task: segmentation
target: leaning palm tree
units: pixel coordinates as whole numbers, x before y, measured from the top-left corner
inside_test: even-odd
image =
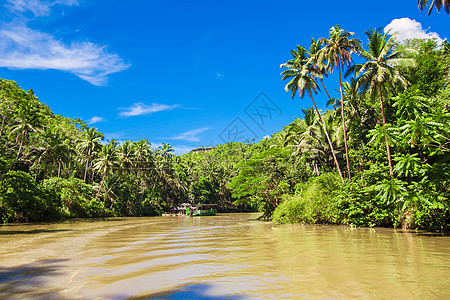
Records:
[[[356,77],[358,77],[357,82],[358,86],[373,97],[379,94],[383,124],[385,126],[386,122],[384,107],[383,94],[389,87],[394,88],[395,86],[405,89],[408,84],[408,80],[394,67],[398,66],[409,67],[415,65],[415,60],[404,56],[418,52],[414,50],[410,49],[395,50],[395,37],[388,34],[390,33],[382,33],[380,28],[365,32],[368,37],[368,45],[369,51],[365,51],[364,49],[360,49],[360,54],[367,62],[355,65],[349,68],[346,75],[354,72]],[[385,140],[391,177],[393,175],[390,148],[388,139]]]
[[[328,75],[327,74],[327,67],[324,60],[324,53],[321,49],[323,44],[321,40],[315,40],[313,37],[312,39],[309,52],[309,58],[311,62],[313,68],[315,68],[318,72],[319,70],[317,78],[318,77],[321,84],[329,99],[328,103],[327,101],[327,107],[330,103],[333,107],[336,111],[336,107],[333,100],[329,94],[323,82],[323,77]]]
[[[433,7],[436,7],[436,10],[439,12],[442,7],[446,13],[450,14],[450,0],[432,0],[430,6],[428,10],[428,15],[430,15],[432,11]],[[428,2],[428,0],[418,0],[418,6],[421,12],[422,10],[423,12],[423,8],[427,6]]]
[[[310,62],[306,58],[303,51],[307,51],[302,47],[297,46],[297,50],[291,50],[292,59],[285,63],[280,65],[281,68],[286,68],[286,70],[281,73],[283,82],[285,80],[290,80],[285,87],[285,91],[292,91],[292,99],[298,91],[300,98],[303,98],[306,91],[312,99],[313,104],[326,135],[334,160],[337,169],[342,181],[344,181],[342,175],[339,165],[332,143],[314,99],[313,94],[317,94],[318,86],[314,78],[318,75],[316,70],[312,68]]]
[[[342,70],[345,65],[349,66],[352,60],[350,56],[360,48],[360,41],[357,39],[353,39],[349,38],[355,33],[343,30],[337,26],[331,28],[329,32],[329,38],[322,38],[321,42],[326,46],[321,50],[324,54],[324,58],[328,61],[328,65],[330,70],[337,68],[339,72],[339,83],[341,99],[341,110],[342,124],[344,132],[344,140],[346,157],[348,176],[350,180],[351,178],[350,166],[347,142],[347,136],[345,123],[344,104],[344,99],[342,85]]]

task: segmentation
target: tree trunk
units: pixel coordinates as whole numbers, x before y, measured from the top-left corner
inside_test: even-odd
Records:
[[[337,110],[337,109],[332,101],[332,100],[323,82],[322,78],[319,77],[319,79],[329,99],[335,111]]]
[[[88,166],[89,162],[89,158],[88,156],[86,163],[84,175],[84,182],[87,183],[86,181]]]
[[[6,116],[2,116],[2,122],[0,131],[0,135],[1,137],[3,132],[4,126],[4,124]]]
[[[98,191],[97,192],[95,200],[97,200],[98,197],[103,185],[105,177],[106,177],[106,169],[105,172],[103,174],[101,184]]]
[[[69,159],[68,169],[67,167],[66,177],[69,178],[71,175],[71,162]]]
[[[44,172],[41,184],[43,185],[44,183],[47,171],[44,171]]]
[[[327,130],[326,129],[325,125],[322,119],[311,92],[310,95],[313,102],[314,106],[324,130],[329,144],[331,149],[335,164],[341,179],[344,184],[344,181],[340,168],[339,164],[337,160],[333,146]]]
[[[390,176],[394,176],[393,175],[391,156],[389,143],[386,135],[385,139],[387,151],[388,159],[389,166]],[[382,95],[381,84],[382,83],[378,82],[380,97],[382,113],[383,125],[387,124],[386,123],[385,115],[384,110],[384,105]]]
[[[21,139],[18,152],[16,158],[17,161],[19,158],[20,153],[22,148],[23,143],[23,139]]]
[[[349,160],[348,148],[347,141],[347,137],[345,121],[344,107],[343,94],[342,88],[341,73],[341,63],[342,62],[338,61],[339,71],[340,90],[341,98],[341,111],[342,119],[344,134],[344,140],[346,156],[346,160],[348,173],[348,177],[351,181],[351,174]]]

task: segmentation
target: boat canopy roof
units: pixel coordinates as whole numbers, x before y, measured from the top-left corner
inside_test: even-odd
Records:
[[[198,207],[211,206],[217,206],[217,204],[198,204],[194,206]]]

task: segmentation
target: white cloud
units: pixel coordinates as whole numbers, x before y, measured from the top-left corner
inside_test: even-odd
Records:
[[[103,117],[95,116],[85,122],[89,125],[91,125],[97,123],[104,122],[106,121]]]
[[[175,109],[176,108],[180,106],[178,105],[167,105],[163,104],[153,103],[150,105],[146,105],[141,102],[137,102],[139,103],[134,103],[131,107],[127,108],[118,108],[124,110],[124,111],[119,113],[119,116],[125,117],[129,117],[142,115],[151,114],[151,113],[163,111]]]
[[[0,67],[6,67],[12,69],[33,69],[46,70],[51,69],[69,72],[94,85],[107,85],[107,75],[125,70],[129,67],[117,54],[107,53],[107,47],[99,45],[86,41],[74,41],[66,43],[51,34],[30,28],[28,24],[29,20],[23,14],[29,11],[36,17],[48,16],[51,12],[51,7],[57,5],[78,5],[78,0],[56,0],[51,1],[39,0],[7,0],[6,8],[18,15],[13,22],[7,23],[0,28]]]
[[[194,142],[199,142],[200,140],[200,139],[197,135],[205,131],[211,129],[209,128],[199,128],[201,129],[197,129],[182,133],[173,137],[168,138],[166,139],[178,140],[182,140]]]
[[[415,38],[422,39],[427,39],[436,38],[439,44],[445,41],[440,38],[439,34],[435,32],[430,32],[422,28],[422,24],[414,20],[407,18],[401,18],[399,19],[395,19],[390,22],[384,29],[385,33],[386,32],[390,31],[391,34],[396,33],[396,37],[399,42],[401,42],[407,39],[411,39]]]
[[[7,67],[13,69],[38,69],[43,70],[52,69],[70,72],[94,85],[105,85],[107,81],[107,75],[113,73],[125,70],[129,67],[117,54],[113,54],[107,53],[105,46],[101,46],[88,42],[73,42],[69,45],[65,44],[49,34],[31,29],[24,26],[17,26],[15,27],[0,29],[0,67]]]
[[[49,16],[52,6],[59,5],[66,5],[70,6],[74,5],[78,5],[78,0],[61,0],[53,1],[31,0],[7,0],[7,4],[5,6],[11,11],[17,14],[22,14],[28,11],[32,12],[34,16],[38,17],[41,16]]]

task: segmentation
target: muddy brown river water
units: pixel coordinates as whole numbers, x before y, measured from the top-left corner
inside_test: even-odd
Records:
[[[256,221],[257,214],[223,214],[218,216],[193,218],[178,217],[122,218],[103,220],[74,220],[62,223],[42,224],[16,224],[0,227],[0,299],[256,299],[450,299],[450,236],[376,228],[354,228],[339,226],[282,225]]]

